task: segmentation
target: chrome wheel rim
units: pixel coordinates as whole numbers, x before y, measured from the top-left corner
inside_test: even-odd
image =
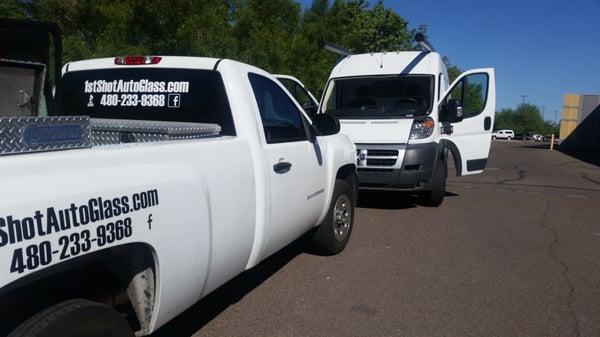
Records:
[[[345,238],[350,228],[352,216],[352,210],[350,198],[346,195],[343,194],[338,197],[335,203],[333,211],[334,237],[335,235],[336,240],[341,241]]]

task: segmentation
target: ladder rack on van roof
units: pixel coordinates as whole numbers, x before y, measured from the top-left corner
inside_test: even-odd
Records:
[[[350,51],[327,42],[320,38],[318,41],[319,48],[323,48],[341,56],[342,59],[347,56],[354,55]],[[415,41],[425,50],[429,52],[434,52],[435,50],[429,41],[425,38],[424,34],[419,32],[415,34]]]

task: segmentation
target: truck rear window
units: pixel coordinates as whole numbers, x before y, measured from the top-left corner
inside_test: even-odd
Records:
[[[68,72],[63,77],[63,92],[58,99],[62,99],[62,115],[87,115],[93,118],[100,118],[211,123],[220,124],[223,135],[236,135],[230,107],[221,75],[217,71],[207,70],[152,68],[123,68],[121,69],[104,69]]]

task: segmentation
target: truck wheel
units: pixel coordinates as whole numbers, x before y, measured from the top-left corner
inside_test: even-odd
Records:
[[[426,191],[419,194],[420,204],[427,207],[436,207],[440,205],[443,201],[446,192],[447,164],[446,160],[447,156],[446,152],[445,152],[438,161],[435,167],[432,177],[432,181],[431,190]]]
[[[320,253],[326,255],[334,255],[340,253],[345,247],[350,237],[352,231],[354,218],[354,207],[355,203],[353,190],[348,182],[337,178],[335,185],[331,204],[327,214],[324,220],[315,230],[312,237],[312,242],[315,249]]]
[[[9,335],[9,337],[101,337],[107,336],[122,337],[133,337],[134,333],[126,320],[116,311],[110,307],[99,303],[78,299],[63,302],[48,308],[34,316],[25,322]]]

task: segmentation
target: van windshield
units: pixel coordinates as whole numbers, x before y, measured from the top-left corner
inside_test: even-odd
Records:
[[[384,118],[388,117],[423,115],[431,112],[433,92],[433,76],[427,75],[400,75],[396,76],[362,77],[333,79],[326,90],[323,108],[325,113],[331,114],[341,118]]]
[[[223,81],[219,73],[211,70],[187,69],[143,68],[113,68],[67,72],[63,77],[63,91],[58,99],[62,99],[62,115],[85,115],[95,118],[207,123],[215,123],[221,126],[221,135],[235,135],[233,120]]]

